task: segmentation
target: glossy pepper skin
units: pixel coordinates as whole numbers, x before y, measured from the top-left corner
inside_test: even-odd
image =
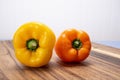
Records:
[[[40,67],[47,64],[49,61],[52,55],[52,51],[55,43],[55,35],[52,31],[51,29],[50,29],[44,24],[36,22],[28,22],[30,23],[23,24],[15,33],[13,39],[13,44],[16,57],[21,63],[27,66],[32,67]]]
[[[67,62],[80,62],[86,59],[88,56],[90,52],[91,48],[91,42],[89,37],[87,33],[81,30],[69,29],[68,29],[64,31],[60,36],[57,41],[55,45],[55,49],[56,53],[60,58],[62,61]]]

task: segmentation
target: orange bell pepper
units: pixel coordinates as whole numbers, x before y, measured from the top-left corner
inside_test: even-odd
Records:
[[[79,62],[85,60],[88,56],[90,52],[91,48],[91,42],[89,37],[87,33],[81,30],[77,31],[79,30],[71,29],[67,29],[69,30],[66,30],[61,34],[56,43],[55,48],[56,53],[63,61],[68,62]]]

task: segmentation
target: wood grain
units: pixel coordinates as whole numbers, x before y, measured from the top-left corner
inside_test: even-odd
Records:
[[[120,49],[118,49],[102,45],[94,43],[89,57],[83,62],[79,63],[65,63],[60,60],[53,51],[53,55],[48,65],[39,68],[35,68],[27,67],[19,63],[16,59],[14,53],[13,47],[11,41],[7,40],[9,41],[0,41],[0,80],[120,80]],[[114,54],[116,55],[118,56],[114,56]],[[110,54],[110,55],[108,54],[109,52]]]

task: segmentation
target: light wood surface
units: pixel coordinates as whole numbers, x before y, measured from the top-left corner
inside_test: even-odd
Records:
[[[65,63],[60,60],[53,51],[53,55],[48,65],[38,68],[33,68],[27,67],[19,63],[15,57],[13,47],[11,41],[0,41],[0,80],[120,80],[120,49],[118,49],[102,45],[94,43],[92,45],[92,49],[89,57],[84,61],[80,63]]]

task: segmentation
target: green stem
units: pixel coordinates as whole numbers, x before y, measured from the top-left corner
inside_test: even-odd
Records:
[[[39,45],[37,40],[35,39],[31,39],[26,42],[26,46],[28,50],[35,51],[38,47]]]
[[[75,39],[74,41],[73,39],[72,46],[73,48],[78,50],[79,49],[82,47],[82,43],[79,39]]]

